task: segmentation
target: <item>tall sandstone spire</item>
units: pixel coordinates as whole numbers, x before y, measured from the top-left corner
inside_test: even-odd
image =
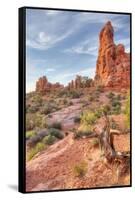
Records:
[[[125,49],[123,45],[121,44],[115,45],[114,40],[114,30],[110,21],[108,21],[102,29],[99,36],[99,48],[97,61],[96,68],[95,82],[96,84],[100,84],[104,86],[110,87],[127,88],[130,86],[130,54],[125,52]]]

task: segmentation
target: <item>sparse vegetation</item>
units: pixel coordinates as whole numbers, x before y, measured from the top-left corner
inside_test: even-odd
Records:
[[[88,136],[92,134],[92,129],[90,125],[89,126],[87,125],[82,124],[77,130],[76,132],[75,130],[74,137],[75,139],[80,138],[84,136]]]
[[[85,176],[88,170],[88,166],[87,162],[83,161],[79,163],[74,166],[73,171],[74,175],[81,178],[81,177]]]
[[[26,131],[26,139],[31,139],[29,138],[33,137],[37,134],[36,131],[32,130],[30,131]]]
[[[48,125],[48,128],[54,128],[62,130],[60,129],[62,129],[62,125],[61,122],[53,122],[53,123]]]
[[[44,137],[42,141],[43,141],[43,143],[47,145],[51,145],[56,141],[56,137],[50,134],[49,135]]]
[[[87,125],[87,126],[92,125],[95,123],[97,118],[94,112],[90,111],[84,111],[81,117],[81,123]]]
[[[110,99],[111,99],[116,95],[112,92],[111,92],[106,96]]]
[[[27,154],[27,161],[31,160],[37,153],[45,149],[45,147],[46,147],[44,143],[40,142],[36,144],[34,148],[33,146],[32,150],[31,148]]]
[[[101,93],[104,91],[104,90],[102,85],[98,85],[96,88],[96,92],[97,91]]]
[[[48,131],[49,134],[53,136],[54,136],[59,139],[63,139],[64,136],[61,131],[55,128],[50,128]]]
[[[47,127],[46,118],[41,115],[36,113],[37,114],[27,114],[26,117],[26,130],[28,131],[29,130],[33,130],[35,128],[46,128]]]
[[[99,139],[97,138],[93,138],[91,142],[92,146],[95,147],[99,146]]]

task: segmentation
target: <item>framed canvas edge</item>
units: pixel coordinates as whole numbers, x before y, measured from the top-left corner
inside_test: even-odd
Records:
[[[18,19],[19,25],[18,24],[19,34],[19,38],[18,42],[19,44],[18,48],[19,58],[19,67],[18,74],[19,78],[18,85],[18,102],[19,120],[18,131],[19,135],[18,146],[18,177],[18,191],[22,193],[33,193],[52,192],[73,191],[82,190],[103,189],[121,188],[132,187],[132,13],[130,12],[121,12],[109,11],[89,10],[71,9],[61,8],[41,7],[37,7],[23,6],[25,7],[21,7],[17,10],[19,11],[18,17],[19,15],[19,21]],[[25,167],[26,161],[26,151],[25,144],[26,146],[25,137],[25,106],[26,82],[26,10],[28,9],[33,9],[38,10],[36,9],[44,10],[48,10],[69,11],[79,12],[100,13],[105,13],[114,14],[129,15],[130,17],[130,131],[130,149],[131,153],[130,162],[130,184],[128,185],[108,186],[100,187],[83,188],[63,189],[52,190],[34,191],[26,191],[26,165]]]

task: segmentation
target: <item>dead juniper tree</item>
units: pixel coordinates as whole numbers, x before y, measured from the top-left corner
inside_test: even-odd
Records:
[[[116,168],[116,172],[118,177],[117,177],[118,179],[119,175],[125,174],[129,169],[130,161],[130,156],[129,152],[119,152],[115,151],[114,144],[114,135],[118,135],[123,134],[118,131],[114,130],[114,131],[110,129],[110,123],[109,118],[106,113],[105,115],[104,113],[105,125],[100,135],[99,136],[99,141],[101,150],[103,153],[103,155],[106,160],[107,164],[108,164],[113,167],[115,166]]]

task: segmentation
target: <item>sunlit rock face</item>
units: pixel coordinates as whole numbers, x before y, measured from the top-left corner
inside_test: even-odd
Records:
[[[45,94],[50,91],[51,91],[63,88],[64,86],[59,83],[58,82],[53,84],[53,83],[48,82],[47,78],[45,77],[47,76],[42,76],[44,77],[40,77],[36,83],[36,92],[40,93]]]
[[[116,87],[127,88],[130,86],[130,54],[125,52],[125,48],[124,45],[121,44],[115,45],[114,40],[114,30],[112,25],[110,21],[108,21],[102,29],[99,35],[99,45],[98,56],[96,66],[95,84],[100,84],[104,86],[112,87]]]

